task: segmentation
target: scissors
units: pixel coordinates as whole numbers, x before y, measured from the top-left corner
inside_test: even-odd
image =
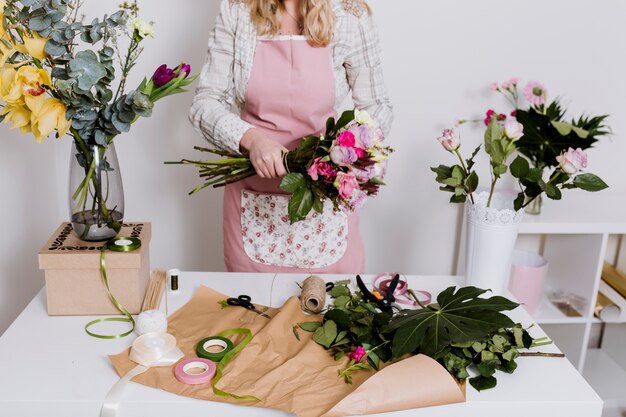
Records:
[[[389,285],[387,292],[384,296],[376,291],[372,292],[368,290],[360,276],[361,275],[357,275],[357,285],[363,296],[366,301],[374,303],[383,312],[392,313],[392,304],[397,300],[393,294],[397,287],[401,276],[397,273],[392,279]]]
[[[254,312],[268,319],[271,319],[271,317],[255,307],[251,302],[251,297],[247,295],[240,295],[236,298],[227,298],[227,304],[231,306],[237,306],[245,308]]]

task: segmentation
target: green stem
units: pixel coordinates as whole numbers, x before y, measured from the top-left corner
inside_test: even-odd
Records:
[[[462,168],[465,174],[465,178],[468,178],[470,175],[465,164],[465,162],[460,154],[459,149],[458,151],[459,148],[453,150],[460,161]],[[472,204],[474,204],[475,203],[473,197],[473,191],[470,187],[469,192],[469,196]]]
[[[530,204],[544,192],[542,190],[542,192],[525,203],[523,204],[521,208],[523,209],[529,205]],[[558,177],[559,173],[557,170],[551,177],[547,183],[548,184],[552,183],[557,177]]]
[[[131,39],[125,60],[125,61],[122,67],[122,76],[115,95],[113,101],[114,104],[118,99],[119,95],[124,93],[125,86],[128,75],[130,71],[131,56],[136,50],[139,44],[134,38],[134,35]]]
[[[489,196],[487,204],[487,208],[489,208],[491,203],[495,188],[496,183],[498,179],[499,178],[492,173],[492,179]]]

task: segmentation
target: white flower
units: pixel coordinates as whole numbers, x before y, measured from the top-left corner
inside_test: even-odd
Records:
[[[138,18],[136,18],[131,21],[131,26],[138,34],[142,39],[148,36],[154,37],[155,33],[155,29],[151,24],[142,20]]]
[[[515,118],[508,118],[505,123],[504,127],[506,136],[510,139],[514,141],[518,140],[523,136],[524,132],[523,133],[524,128],[522,124],[518,122]]]
[[[360,124],[364,124],[369,126],[372,128],[376,128],[377,126],[376,122],[374,121],[367,111],[363,110],[355,109],[354,114],[355,119],[356,123]]]

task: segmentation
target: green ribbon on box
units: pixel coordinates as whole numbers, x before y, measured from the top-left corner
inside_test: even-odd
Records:
[[[97,319],[90,322],[85,325],[85,332],[91,336],[102,339],[116,339],[125,337],[129,335],[134,331],[135,326],[135,322],[129,311],[122,306],[112,293],[109,287],[105,259],[105,254],[107,249],[116,252],[131,252],[140,248],[141,244],[140,239],[132,237],[117,237],[106,242],[101,249],[100,254],[100,268],[102,279],[112,303],[125,317],[116,317]],[[123,333],[115,335],[103,335],[92,332],[89,329],[91,326],[103,322],[126,322],[131,324],[131,329]]]

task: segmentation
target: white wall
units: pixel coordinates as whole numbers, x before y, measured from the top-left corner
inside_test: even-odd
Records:
[[[388,180],[389,186],[363,210],[362,228],[368,251],[368,271],[396,270],[421,274],[448,274],[454,270],[460,209],[447,203],[448,196],[438,191],[428,167],[451,160],[434,140],[441,128],[461,117],[478,116],[491,106],[507,109],[505,102],[487,91],[489,82],[514,76],[544,81],[551,93],[563,96],[572,112],[610,113],[615,136],[590,153],[590,170],[602,176],[611,186],[611,193],[626,193],[626,182],[620,169],[626,150],[625,129],[626,65],[626,28],[621,21],[626,13],[626,1],[530,0],[516,4],[492,0],[456,1],[371,0],[382,37],[387,82],[397,113],[390,141],[397,150],[392,160]],[[213,190],[189,198],[185,193],[199,183],[194,169],[162,165],[163,161],[195,156],[192,146],[203,143],[185,119],[192,95],[187,93],[161,102],[150,120],[140,120],[130,133],[116,140],[125,185],[126,220],[153,222],[152,267],[177,267],[188,270],[222,270],[221,193]],[[67,218],[67,176],[70,144],[66,137],[59,143],[52,138],[39,147],[31,137],[21,137],[3,125],[0,131],[0,212],[3,228],[0,243],[0,333],[5,329],[43,284],[43,273],[37,269],[37,252],[60,222]],[[206,40],[218,10],[218,0],[180,0],[173,6],[163,1],[144,1],[140,5],[143,17],[157,22],[157,38],[146,42],[144,55],[134,71],[135,81],[161,64],[188,60],[197,72],[203,62]],[[119,1],[96,2],[87,0],[84,11],[89,17],[115,7]],[[480,142],[481,131],[464,129],[464,149],[470,150]]]

